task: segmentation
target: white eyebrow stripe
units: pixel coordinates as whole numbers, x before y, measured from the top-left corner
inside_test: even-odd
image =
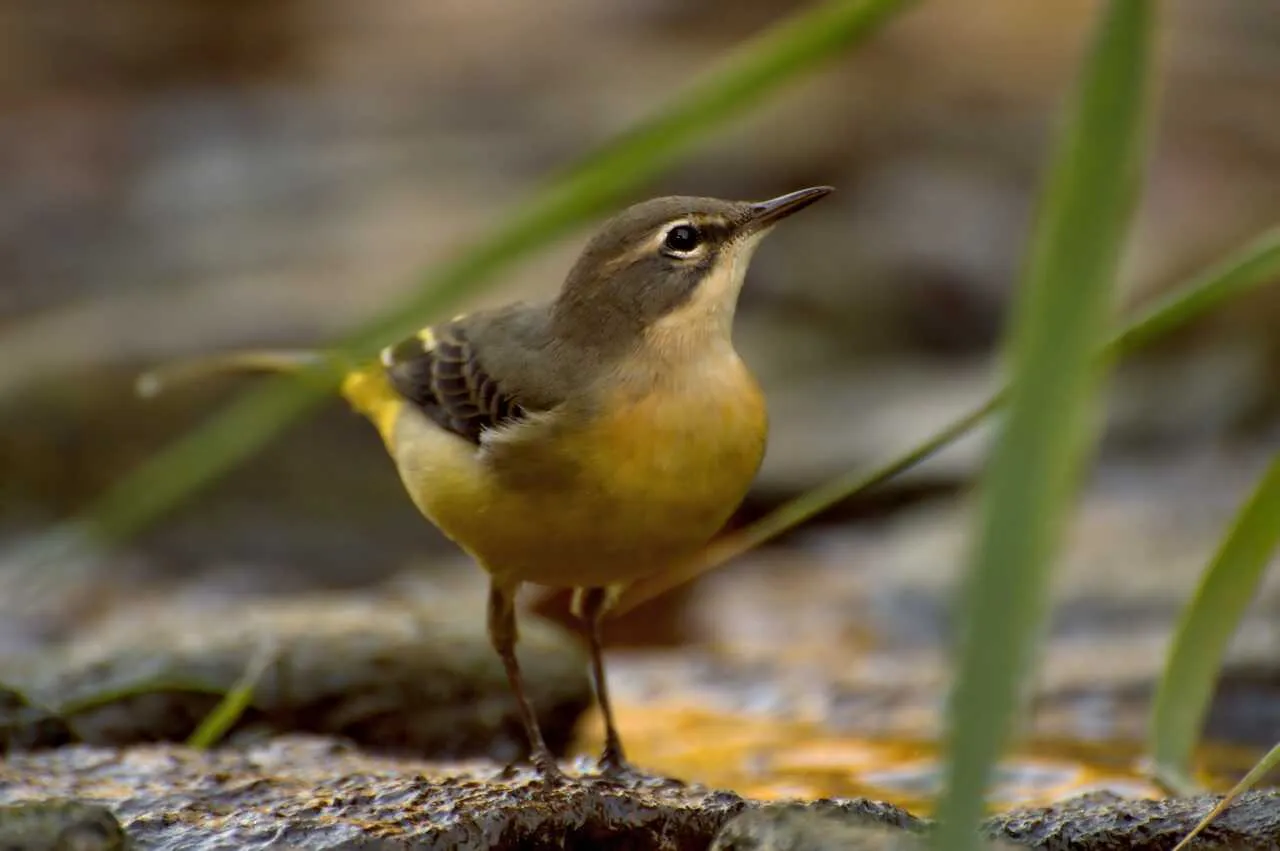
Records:
[[[668,232],[675,227],[685,225],[694,227],[700,230],[704,229],[705,225],[688,216],[684,216],[666,221],[660,225],[650,234],[648,238],[637,243],[628,250],[613,259],[607,268],[614,269],[625,267],[641,257],[659,252]],[[693,257],[699,253],[708,251],[705,241],[696,249],[684,256]],[[715,221],[713,225],[722,226],[723,222]]]

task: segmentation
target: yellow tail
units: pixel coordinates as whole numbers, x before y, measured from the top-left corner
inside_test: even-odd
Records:
[[[326,353],[314,350],[255,350],[223,353],[180,361],[143,373],[136,382],[136,392],[144,398],[151,398],[176,386],[219,374],[239,372],[293,373],[325,364],[330,358]],[[353,408],[372,422],[389,446],[397,416],[403,408],[404,400],[393,388],[380,364],[375,363],[360,367],[343,366],[344,376],[338,390]]]

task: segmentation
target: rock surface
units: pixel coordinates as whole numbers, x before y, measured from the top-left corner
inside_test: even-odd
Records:
[[[915,824],[907,828],[889,827],[867,816],[864,810],[831,801],[822,801],[811,804],[787,804],[767,805],[746,810],[728,822],[717,834],[709,851],[927,851],[927,842]]]
[[[514,759],[526,747],[504,671],[485,634],[483,600],[455,591],[447,601],[426,602],[385,597],[317,594],[199,606],[170,601],[167,607],[134,606],[79,635],[69,643],[11,661],[0,670],[0,677],[66,719],[79,741],[103,744],[184,739],[258,658],[267,663],[254,689],[252,706],[235,730],[242,737],[300,730],[339,736],[368,747],[445,758],[486,755],[499,760]],[[559,752],[566,746],[577,718],[590,700],[584,655],[567,634],[543,624],[528,623],[522,631],[520,651],[530,691],[549,743]],[[43,744],[47,739],[29,740],[49,722],[31,715],[26,727],[27,745]]]
[[[138,847],[150,849],[352,849],[558,849],[702,851],[713,845],[720,851],[825,851],[829,848],[883,848],[910,851],[929,823],[891,805],[863,800],[768,804],[656,777],[617,785],[574,765],[569,784],[547,791],[528,769],[505,770],[483,761],[446,764],[374,756],[319,737],[288,736],[250,747],[201,752],[174,745],[140,745],[118,749],[78,745],[39,753],[11,755],[0,768],[0,831],[32,831],[66,823],[66,813],[88,813],[101,823],[105,807],[123,824]],[[1018,810],[990,819],[985,832],[1002,847],[1017,845],[1051,849],[1155,851],[1172,847],[1216,801],[1209,797],[1167,801],[1129,800],[1094,794],[1053,807]],[[1272,849],[1280,846],[1280,792],[1247,794],[1204,834],[1203,848]],[[85,810],[66,803],[73,798],[85,802]],[[121,846],[65,846],[108,850]]]
[[[989,850],[1009,851],[1021,847],[1085,851],[1166,851],[1180,841],[1218,801],[1209,796],[1164,801],[1123,799],[1109,794],[1092,794],[1051,807],[1020,810],[990,818],[985,827]],[[712,846],[712,851],[835,851],[846,849],[874,851],[922,851],[930,847],[925,838],[933,823],[917,822],[908,830],[889,830],[883,819],[868,818],[866,811],[847,802],[819,801],[805,804],[785,803],[747,809],[724,826]],[[1280,846],[1280,792],[1256,792],[1245,795],[1199,835],[1197,849],[1273,849]]]
[[[627,788],[587,776],[546,794],[529,771],[506,772],[487,763],[441,765],[374,757],[318,739],[286,737],[258,747],[202,753],[171,745],[138,746],[121,750],[74,746],[50,752],[15,757],[0,765],[0,801],[33,800],[71,796],[102,802],[118,815],[135,841],[149,849],[183,849],[304,847],[313,851],[348,848],[481,849],[660,849],[664,851],[703,851],[722,824],[748,804],[740,797],[660,780],[644,780]],[[913,824],[912,817],[888,805],[867,804],[864,809],[890,824]]]
[[[989,828],[990,835],[1007,837],[1021,844],[1039,848],[1091,851],[1164,851],[1173,847],[1209,812],[1219,799],[1211,796],[1155,801],[1130,801],[1107,793],[1083,796],[1055,807],[1034,809],[1002,815],[992,821]],[[1242,851],[1280,848],[1280,791],[1248,792],[1199,834],[1195,847],[1199,849],[1215,848]]]
[[[105,807],[68,800],[52,800],[0,806],[0,847],[8,851],[125,851],[132,845],[115,816]]]

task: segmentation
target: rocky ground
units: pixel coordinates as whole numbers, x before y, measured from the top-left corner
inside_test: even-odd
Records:
[[[77,746],[49,754],[12,757],[0,772],[7,799],[31,801],[0,808],[0,838],[6,849],[108,851],[130,847],[154,849],[436,849],[454,851],[499,851],[503,849],[651,849],[655,851],[829,851],[867,848],[921,849],[929,823],[891,805],[867,800],[768,804],[659,778],[618,785],[576,773],[560,788],[548,790],[526,771],[510,772],[483,765],[446,765],[372,757],[328,740],[284,737],[262,746],[202,753],[175,746],[143,745],[122,749]],[[1211,798],[1141,802],[1096,793],[1051,807],[1015,810],[990,819],[984,832],[1004,847],[1153,850],[1167,849],[1190,830],[1215,801]],[[1280,796],[1254,792],[1238,801],[1203,837],[1198,848],[1271,849],[1280,844]],[[71,801],[72,796],[94,801],[93,806]]]

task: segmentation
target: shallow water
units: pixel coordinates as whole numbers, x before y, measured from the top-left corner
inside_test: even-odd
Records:
[[[922,739],[866,737],[829,732],[819,724],[780,720],[763,715],[712,711],[675,702],[618,706],[618,720],[631,761],[643,769],[761,799],[813,799],[827,797],[866,797],[899,805],[919,815],[929,815],[942,784],[943,765],[937,742]],[[1001,764],[989,798],[992,811],[1054,803],[1087,792],[1106,790],[1127,797],[1156,799],[1167,796],[1143,774],[1142,749],[1139,743],[1094,743],[1041,740],[1015,747]],[[1252,749],[1212,744],[1200,750],[1198,778],[1210,790],[1223,791],[1262,754]],[[587,758],[597,753],[601,743],[599,714],[591,711],[580,724],[572,752]]]

